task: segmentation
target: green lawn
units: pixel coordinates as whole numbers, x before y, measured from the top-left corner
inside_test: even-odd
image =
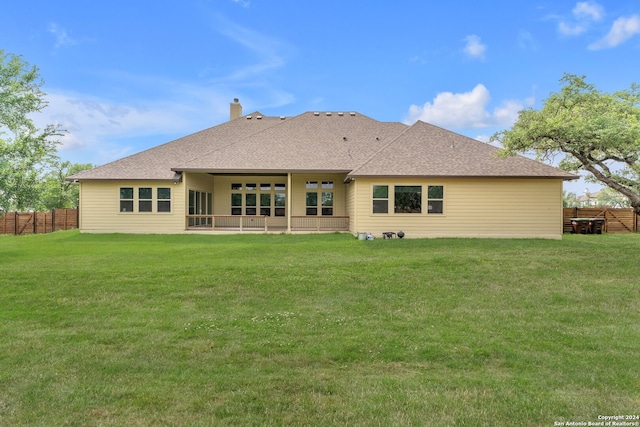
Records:
[[[136,235],[82,235],[74,231],[32,236],[0,236],[0,426],[312,425],[369,426],[553,426],[556,421],[598,421],[598,415],[640,414],[640,235],[566,235],[562,241],[528,240],[446,239],[360,241],[349,235],[140,236]]]

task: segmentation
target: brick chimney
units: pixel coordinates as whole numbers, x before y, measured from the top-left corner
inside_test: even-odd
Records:
[[[238,98],[234,98],[234,100],[230,105],[230,120],[233,120],[238,118],[242,116],[242,107],[240,103]]]

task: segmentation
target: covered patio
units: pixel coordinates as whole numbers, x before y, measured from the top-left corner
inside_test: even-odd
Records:
[[[234,232],[271,232],[275,233],[290,232],[332,232],[349,231],[350,221],[346,207],[346,185],[344,181],[345,174],[328,173],[320,171],[302,173],[280,172],[260,173],[244,171],[244,173],[224,173],[208,169],[207,171],[191,171],[184,173],[186,208],[184,224],[185,231]]]

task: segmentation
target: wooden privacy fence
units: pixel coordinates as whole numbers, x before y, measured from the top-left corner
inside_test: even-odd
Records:
[[[74,229],[79,227],[78,208],[71,209],[54,209],[49,212],[16,212],[0,213],[0,234],[11,234],[15,235],[36,234],[50,233],[54,231]]]
[[[563,208],[563,228],[564,232],[572,232],[571,218],[605,218],[605,222],[604,231],[614,233],[637,232],[640,221],[640,217],[636,215],[633,209],[629,208],[620,208],[595,207],[591,208]]]

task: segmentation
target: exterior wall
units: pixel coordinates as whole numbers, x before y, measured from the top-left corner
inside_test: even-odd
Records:
[[[333,181],[335,187],[324,191],[333,191],[334,197],[333,216],[347,216],[346,197],[346,186],[343,182],[345,178],[345,174],[293,174],[292,179],[292,216],[306,216],[306,192],[311,190],[306,190],[306,181],[318,181],[319,185],[324,181]],[[324,189],[318,188],[317,192],[321,193]]]
[[[255,183],[258,187],[256,194],[261,194],[260,183],[282,183],[287,184],[289,178],[285,175],[271,176],[232,176],[186,173],[181,183],[162,181],[84,181],[80,183],[80,228],[82,232],[95,233],[160,233],[169,234],[185,232],[189,190],[195,190],[212,194],[213,215],[231,215],[231,183],[240,183],[244,186],[248,183]],[[290,187],[285,190],[292,201],[287,201],[286,217],[269,216],[269,226],[287,228],[287,215],[306,216],[306,181],[319,181],[318,193],[322,192],[321,181],[333,181],[334,185],[333,189],[324,189],[334,193],[333,216],[347,216],[346,201],[346,187],[343,183],[344,174],[294,174],[292,178]],[[132,212],[120,212],[120,187],[132,187],[137,197],[139,187],[152,187],[155,195],[155,189],[159,187],[171,188],[171,213],[156,212],[156,199],[153,200],[153,212],[137,212],[137,208]],[[134,196],[134,208],[137,207],[138,198]]]
[[[385,231],[395,232],[404,231],[406,238],[433,237],[494,237],[514,238],[519,237],[560,239],[562,235],[562,181],[558,179],[473,179],[469,178],[447,179],[369,179],[357,178],[355,190],[357,197],[356,211],[357,229],[353,232],[368,232],[380,238]],[[393,214],[394,204],[393,199],[394,185],[422,185],[422,213]],[[442,185],[444,189],[444,206],[442,214],[426,214],[426,193],[428,185]],[[389,185],[389,214],[372,214],[372,191],[373,185]]]
[[[356,214],[356,202],[357,190],[356,190],[358,182],[356,181],[352,181],[345,186],[346,196],[346,214],[350,217],[349,228],[350,233],[356,233],[358,229],[358,218]]]
[[[164,234],[181,233],[185,228],[185,215],[184,184],[165,181],[84,181],[80,183],[80,228],[82,232],[91,233],[160,233]],[[120,212],[120,187],[133,187],[135,196],[139,187],[152,187],[154,192],[153,207],[153,212]],[[157,212],[155,191],[158,187],[171,188],[171,212]],[[134,206],[138,200],[134,199]]]
[[[214,188],[214,177],[210,175],[206,174],[190,174],[184,173],[185,192],[186,190],[185,199],[185,212],[189,211],[188,210],[188,199],[187,195],[189,190],[195,190],[205,192],[213,192]]]
[[[187,195],[189,190],[195,190],[213,193],[213,215],[222,216],[231,215],[231,193],[242,193],[244,202],[244,195],[248,193],[255,193],[259,196],[263,192],[260,188],[261,183],[270,183],[273,189],[268,191],[272,196],[275,192],[275,184],[285,184],[288,198],[286,216],[282,217],[270,216],[268,222],[270,227],[287,228],[287,216],[306,216],[306,192],[311,190],[307,190],[306,185],[307,181],[315,181],[319,183],[318,193],[323,192],[322,181],[332,181],[334,185],[333,189],[324,189],[324,191],[330,191],[334,193],[333,216],[348,216],[346,199],[347,187],[343,182],[346,174],[292,174],[290,189],[287,175],[271,175],[267,176],[251,175],[212,175],[196,173],[186,174],[184,180],[186,184],[185,190]],[[231,187],[233,183],[242,184],[243,191],[232,191]],[[250,192],[246,190],[247,183],[256,184],[257,189]],[[185,194],[185,212],[188,211],[188,198]]]
[[[231,187],[232,183],[238,183],[242,184],[244,189],[247,183],[253,183],[257,185],[257,190],[251,193],[258,194],[258,206],[259,204],[259,196],[262,192],[260,189],[260,183],[268,183],[272,185],[272,189],[268,191],[272,196],[271,203],[274,204],[273,194],[275,194],[274,185],[281,183],[287,185],[287,175],[269,176],[222,176],[220,175],[213,178],[213,186],[207,191],[212,191],[213,195],[213,215],[231,215],[231,196],[232,192]],[[282,227],[287,227],[287,216],[276,217],[272,209],[272,214],[268,219],[269,226]],[[243,194],[243,206],[244,204],[244,195],[248,192],[243,190],[239,192]],[[285,210],[285,215],[289,214]],[[259,214],[259,205],[257,208]]]
[[[385,231],[403,231],[407,238],[430,237],[530,237],[559,239],[562,235],[562,180],[554,179],[414,179],[409,178],[371,179],[359,178],[349,184],[343,184],[344,174],[295,174],[287,191],[291,196],[291,207],[286,215],[306,216],[306,181],[334,181],[334,216],[350,216],[350,232],[369,232],[380,238]],[[187,193],[189,189],[213,193],[213,210],[215,215],[230,215],[231,182],[287,183],[287,176],[244,177],[222,176],[213,177],[206,174],[185,174],[184,182],[175,184],[165,181],[150,182],[144,181],[85,181],[80,183],[80,228],[82,232],[97,233],[181,233],[185,231],[185,218],[188,207]],[[120,187],[133,187],[136,194],[139,187],[153,187],[164,187],[171,188],[171,212],[156,213],[156,199],[153,200],[154,212],[119,212],[119,191]],[[422,214],[393,214],[393,189],[395,185],[422,185]],[[442,214],[426,214],[426,193],[428,185],[442,185],[444,189],[444,205]],[[389,214],[372,214],[372,185],[389,185]],[[270,217],[270,224],[286,226],[286,217]]]

